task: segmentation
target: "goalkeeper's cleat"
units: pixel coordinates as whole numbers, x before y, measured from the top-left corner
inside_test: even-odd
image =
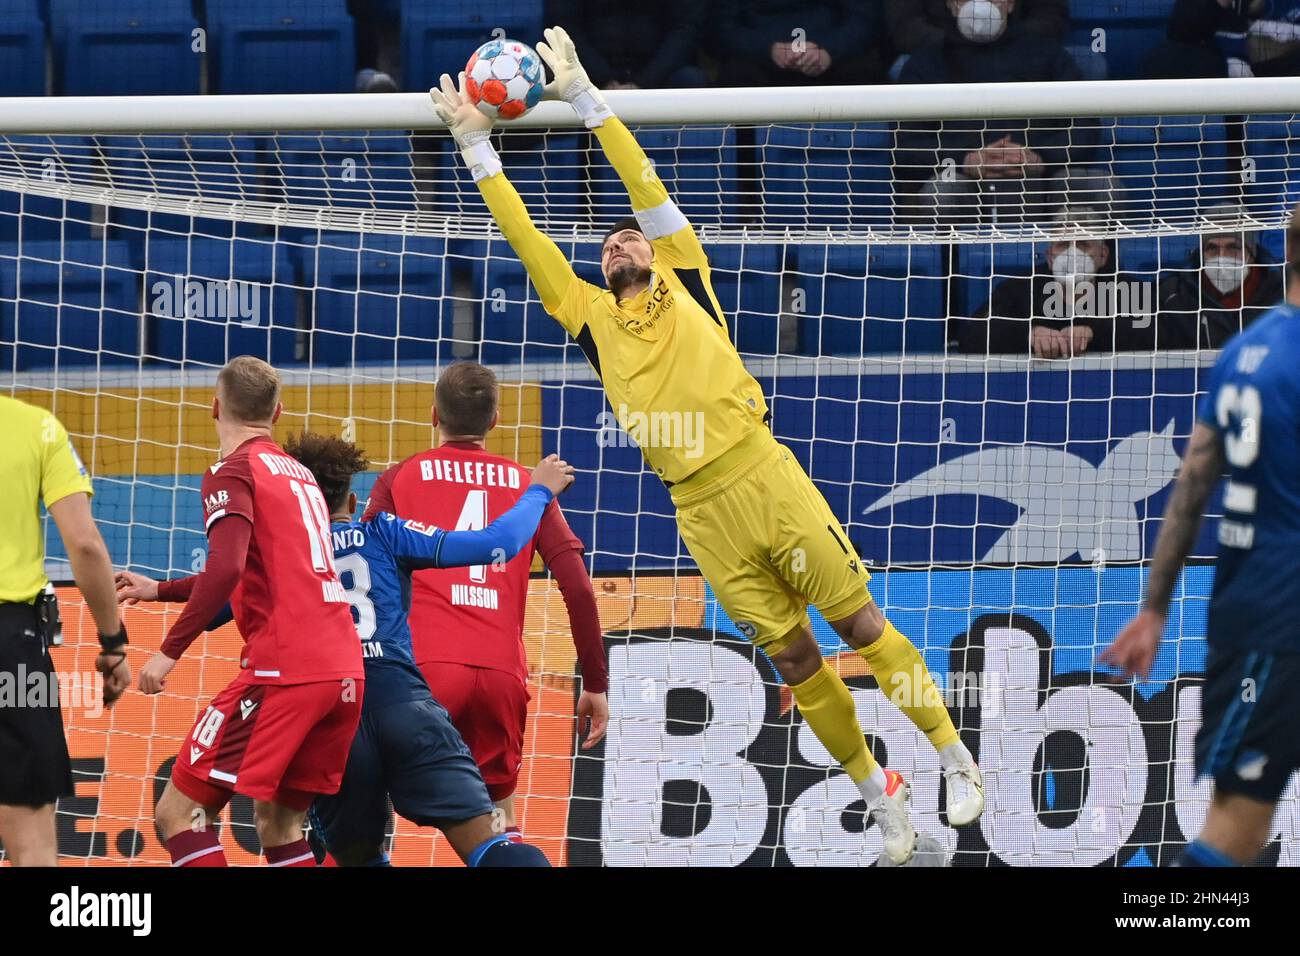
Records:
[[[885,854],[893,865],[902,866],[910,860],[916,848],[917,836],[908,816],[908,805],[910,798],[910,786],[898,772],[885,769],[887,783],[884,793],[868,806],[871,818],[880,831],[883,839]]]
[[[946,787],[946,813],[950,827],[959,828],[969,826],[979,819],[985,807],[984,791],[981,774],[977,765],[971,762],[956,765],[945,770],[944,775]]]

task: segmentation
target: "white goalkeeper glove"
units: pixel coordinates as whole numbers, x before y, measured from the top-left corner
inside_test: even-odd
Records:
[[[591,81],[578,59],[573,41],[561,26],[544,29],[545,42],[537,43],[536,51],[550,69],[555,79],[544,88],[543,99],[563,99],[572,106],[588,128],[598,127],[613,114],[601,92]]]
[[[490,141],[494,121],[472,103],[465,91],[465,75],[463,71],[459,75],[459,91],[445,72],[440,80],[441,89],[434,88],[429,91],[436,113],[447,125],[475,182],[502,171],[501,161]]]

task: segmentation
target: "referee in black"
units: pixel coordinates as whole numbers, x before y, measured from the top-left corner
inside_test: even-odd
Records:
[[[98,628],[102,649],[96,658],[96,668],[104,677],[104,705],[111,706],[131,682],[125,651],[127,636],[119,615],[110,556],[90,512],[91,481],[62,424],[49,411],[0,395],[0,617],[0,840],[11,863],[18,866],[53,866],[57,864],[56,798],[74,793],[70,762],[58,699],[58,685],[48,647],[60,639],[57,606],[44,569],[44,532],[40,514],[42,501],[55,522],[66,549],[73,574]]]

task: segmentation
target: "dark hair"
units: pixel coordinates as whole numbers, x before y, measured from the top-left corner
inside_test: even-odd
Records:
[[[439,426],[448,434],[454,436],[485,436],[498,409],[499,397],[498,383],[492,370],[478,363],[466,361],[452,364],[438,377],[435,387],[435,402],[439,417]]]
[[[297,436],[290,436],[284,447],[286,452],[311,471],[324,496],[327,505],[332,513],[340,509],[347,500],[353,475],[368,469],[370,463],[363,452],[352,443],[339,437],[307,432]]]
[[[223,406],[232,418],[248,424],[263,424],[271,422],[280,397],[280,379],[276,370],[266,362],[251,355],[241,355],[229,361],[220,371],[217,378],[217,389]]]
[[[617,233],[628,229],[632,229],[644,235],[642,228],[638,220],[635,216],[626,216],[617,221],[613,225],[607,232],[602,240],[602,247],[609,238]]]

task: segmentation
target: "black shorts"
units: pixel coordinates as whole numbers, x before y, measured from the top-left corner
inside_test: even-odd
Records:
[[[311,824],[331,853],[383,847],[389,816],[389,801],[398,814],[419,825],[434,826],[463,821],[493,812],[493,804],[473,757],[442,706],[431,697],[393,704],[363,714],[350,753],[339,793],[316,798],[310,813]]]
[[[1264,802],[1278,802],[1292,774],[1300,765],[1300,654],[1280,654],[1263,651],[1222,652],[1211,649],[1208,657],[1202,699],[1202,722],[1195,741],[1196,777],[1210,776],[1215,782],[1216,792],[1239,794]]]
[[[35,610],[29,605],[0,605],[0,805],[39,807],[55,802],[58,797],[74,794],[71,764],[63,727],[52,663],[37,627]],[[33,690],[34,679],[45,684],[39,692]]]

